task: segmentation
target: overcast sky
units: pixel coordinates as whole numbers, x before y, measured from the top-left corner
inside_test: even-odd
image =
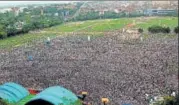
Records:
[[[35,4],[48,3],[64,3],[75,2],[73,1],[0,1],[0,6],[6,6],[11,5],[9,6],[13,5],[26,4]]]

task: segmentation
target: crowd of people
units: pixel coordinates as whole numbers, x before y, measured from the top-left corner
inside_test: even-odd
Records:
[[[16,48],[9,52],[0,53],[0,83],[4,83],[10,81],[18,83],[28,88],[46,88],[50,86],[59,85],[63,86],[68,89],[78,94],[79,91],[86,91],[90,94],[87,96],[87,100],[93,104],[91,105],[96,105],[100,103],[100,97],[108,97],[110,101],[110,105],[120,105],[127,103],[134,105],[147,105],[148,101],[146,100],[145,95],[148,94],[152,96],[156,96],[162,94],[167,94],[167,91],[172,90],[177,90],[178,77],[177,73],[178,67],[178,44],[177,38],[168,38],[158,39],[151,37],[142,41],[134,42],[131,43],[120,40],[117,35],[112,36],[107,36],[101,37],[94,39],[88,40],[79,36],[67,36],[61,37],[54,39],[48,40],[51,42],[46,44],[40,42],[34,43],[32,47],[22,47]],[[26,52],[28,50],[33,59],[28,60]]]

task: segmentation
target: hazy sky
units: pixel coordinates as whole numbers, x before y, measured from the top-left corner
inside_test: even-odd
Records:
[[[0,1],[0,6],[7,6],[7,5],[18,5],[18,4],[41,4],[41,3],[68,3],[73,1]],[[74,1],[73,2],[74,2]]]

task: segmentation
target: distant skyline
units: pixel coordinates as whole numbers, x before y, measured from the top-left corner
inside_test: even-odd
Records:
[[[42,4],[55,3],[63,3],[76,2],[74,1],[0,1],[0,7],[7,6],[12,6],[24,4]]]

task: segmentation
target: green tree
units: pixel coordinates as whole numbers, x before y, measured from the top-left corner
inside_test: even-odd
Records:
[[[7,36],[7,34],[4,27],[1,25],[0,26],[0,39],[6,38]]]
[[[174,31],[176,34],[179,33],[179,26],[178,26],[174,28]]]
[[[6,31],[7,31],[7,36],[12,36],[16,35],[17,31],[17,29],[13,26],[9,26]]]

